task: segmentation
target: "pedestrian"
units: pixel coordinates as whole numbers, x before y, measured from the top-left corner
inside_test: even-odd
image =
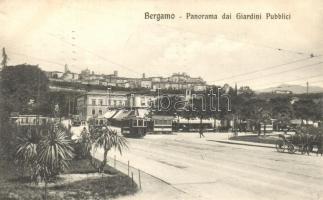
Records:
[[[200,133],[200,139],[202,136],[205,137],[203,133],[203,128],[200,128],[199,135]]]

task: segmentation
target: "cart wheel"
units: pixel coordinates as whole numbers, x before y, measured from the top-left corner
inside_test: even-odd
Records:
[[[296,151],[295,146],[293,144],[289,144],[287,148],[288,148],[288,152],[291,154],[295,153]]]
[[[284,152],[285,150],[285,146],[283,141],[282,140],[278,140],[276,143],[276,150],[279,152]]]

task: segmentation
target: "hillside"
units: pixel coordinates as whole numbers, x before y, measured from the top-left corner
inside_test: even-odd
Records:
[[[255,91],[258,93],[266,93],[271,92],[277,90],[286,90],[290,91],[295,94],[299,94],[306,93],[306,86],[298,85],[286,84],[282,84],[275,87],[271,87],[263,89],[257,90]],[[315,86],[309,86],[309,93],[319,93],[323,92],[323,87]]]

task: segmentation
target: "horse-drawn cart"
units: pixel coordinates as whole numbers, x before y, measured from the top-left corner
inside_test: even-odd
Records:
[[[279,140],[277,140],[276,145],[276,150],[279,152],[283,152],[287,151],[289,153],[294,153],[298,151],[302,153],[302,154],[306,153],[309,155],[310,152],[312,152],[314,147],[316,147],[317,151],[317,153],[321,153],[321,155],[323,150],[322,147],[322,135],[315,135],[317,136],[306,134],[298,134],[292,135],[286,134],[284,135],[280,134],[279,136]]]
[[[279,152],[283,152],[288,151],[290,153],[294,153],[296,152],[295,143],[294,144],[292,143],[296,141],[293,141],[293,137],[292,135],[288,135],[287,137],[284,135],[279,135],[279,140],[277,140],[276,145],[276,150]]]

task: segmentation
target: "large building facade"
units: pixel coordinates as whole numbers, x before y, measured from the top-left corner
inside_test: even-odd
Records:
[[[127,104],[127,95],[126,93],[118,92],[114,92],[92,91],[78,97],[77,100],[77,113],[80,117],[83,120],[87,120],[94,117],[95,118],[100,118],[109,110],[113,109],[124,108]]]
[[[138,94],[134,94],[125,92],[117,91],[113,92],[109,91],[92,91],[78,97],[77,100],[77,115],[79,115],[81,120],[87,121],[91,118],[104,118],[105,114],[109,111],[113,110],[126,109],[148,109],[151,105],[151,104],[155,99],[154,95]]]

